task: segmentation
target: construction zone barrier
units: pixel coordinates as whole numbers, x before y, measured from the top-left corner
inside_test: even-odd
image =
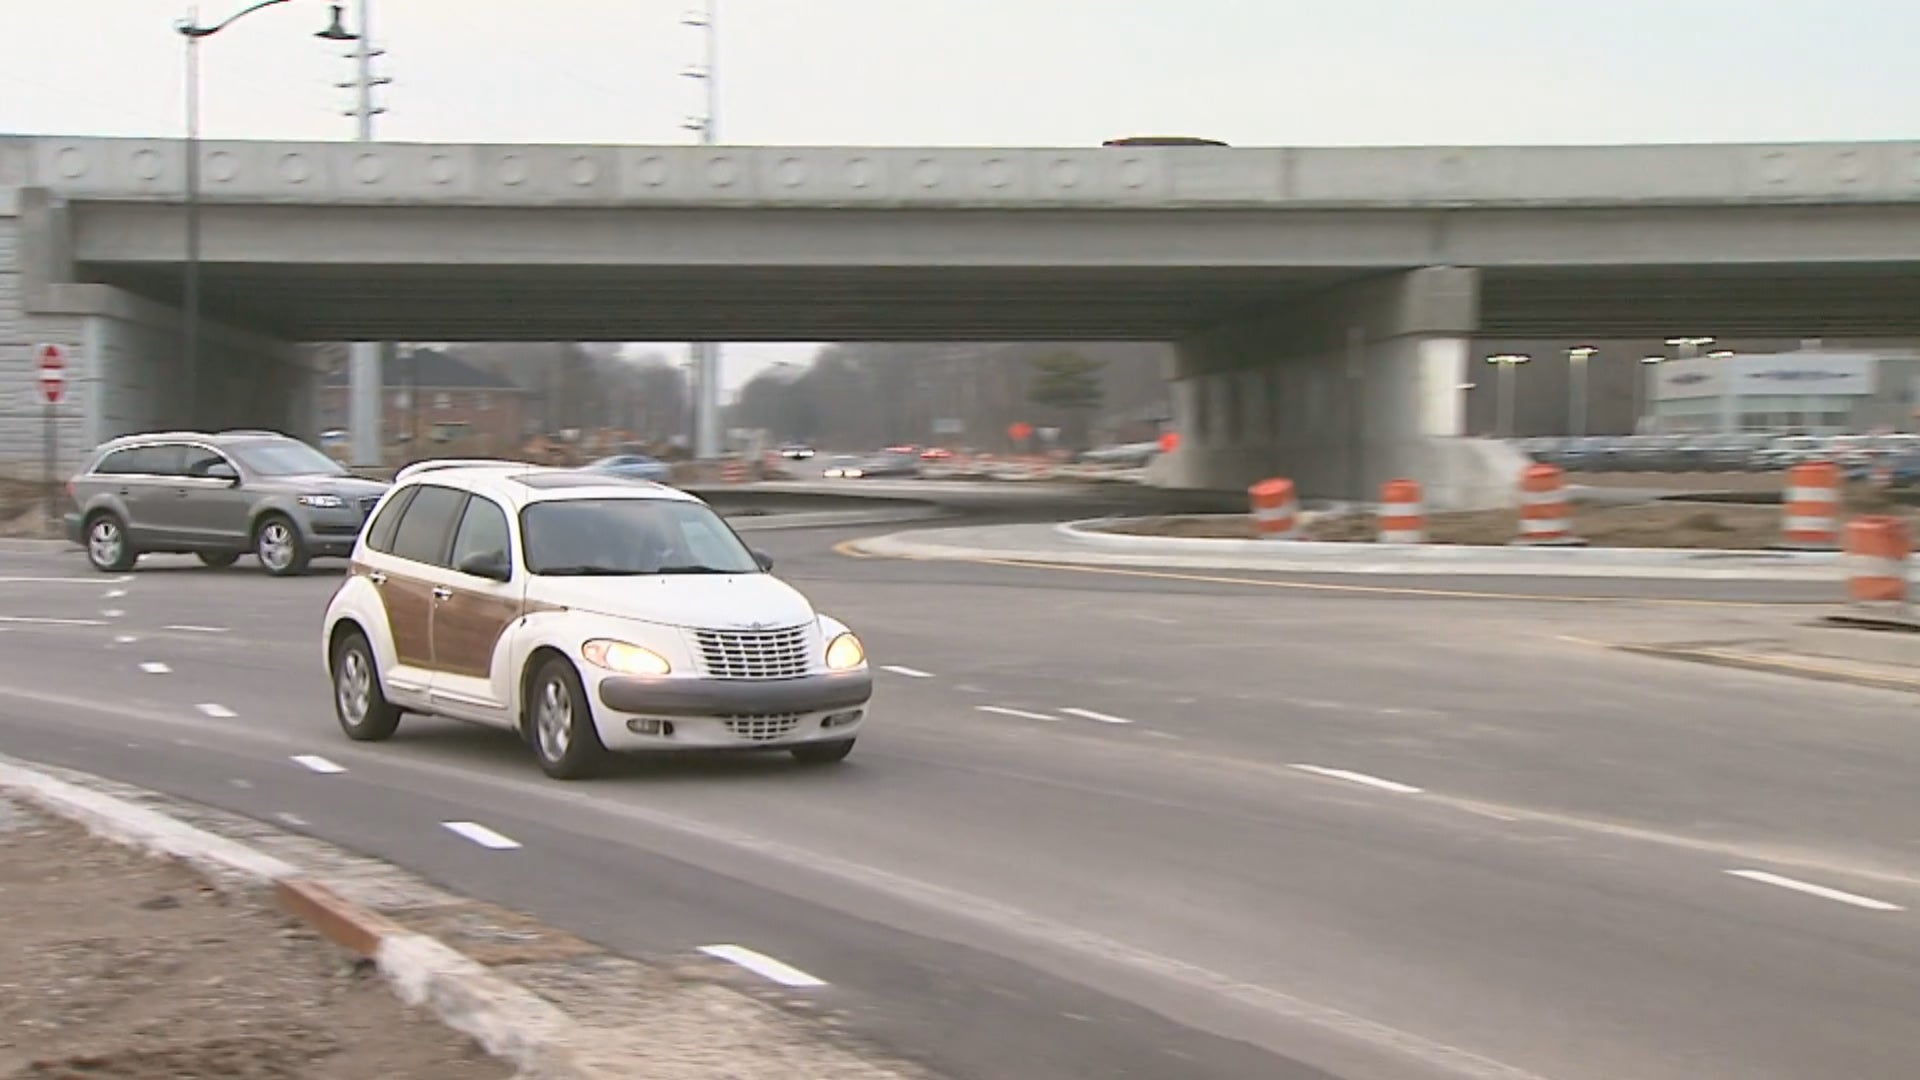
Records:
[[[1898,517],[1876,515],[1857,518],[1847,523],[1844,533],[1844,557],[1849,615],[1889,621],[1904,621],[1910,618],[1908,565],[1911,552],[1911,536],[1906,522]]]
[[[1515,543],[1525,545],[1546,545],[1569,546],[1580,545],[1585,542],[1573,534],[1571,504],[1566,492],[1563,470],[1556,466],[1544,464],[1534,464],[1523,470],[1520,485],[1519,533]]]
[[[1293,482],[1284,478],[1270,478],[1249,486],[1250,514],[1256,536],[1262,539],[1293,539],[1297,534],[1298,507]]]
[[[1831,551],[1839,548],[1839,519],[1841,499],[1841,470],[1831,462],[1810,462],[1792,466],[1789,470],[1783,500],[1782,539],[1778,546],[1786,549]]]
[[[749,468],[746,462],[738,460],[730,460],[722,467],[722,478],[724,483],[731,484],[741,484],[747,482],[749,478]]]
[[[1379,543],[1424,543],[1427,539],[1421,487],[1416,481],[1405,479],[1393,479],[1382,483],[1377,521]]]

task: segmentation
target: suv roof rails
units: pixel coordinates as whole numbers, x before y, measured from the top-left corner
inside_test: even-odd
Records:
[[[508,468],[534,470],[544,467],[537,464],[509,459],[491,458],[449,458],[424,460],[407,465],[397,471],[394,478],[395,482],[423,473],[451,468],[476,467]]]
[[[223,436],[276,436],[286,438],[285,433],[267,429],[229,429],[214,433]]]

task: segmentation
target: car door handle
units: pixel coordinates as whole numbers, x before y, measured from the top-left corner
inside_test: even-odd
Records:
[[[437,600],[443,601],[448,599],[452,596],[452,591],[449,587],[443,586],[438,586],[433,588],[432,593],[433,597]]]
[[[368,577],[371,583],[376,586],[384,585],[388,578],[387,573],[375,570],[369,573]]]

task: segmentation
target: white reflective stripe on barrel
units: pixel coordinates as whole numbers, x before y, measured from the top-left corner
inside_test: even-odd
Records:
[[[1522,505],[1550,505],[1568,502],[1566,491],[1562,488],[1547,492],[1521,492],[1520,501]]]
[[[1807,532],[1837,535],[1837,524],[1834,518],[1827,517],[1789,516],[1784,519],[1783,530],[1788,533]]]
[[[1379,533],[1379,543],[1398,543],[1417,544],[1425,542],[1425,534],[1420,530],[1384,530]]]
[[[1805,502],[1812,503],[1837,504],[1839,500],[1839,489],[1828,487],[1809,487],[1791,486],[1785,489],[1783,501],[1787,503]]]
[[[1522,519],[1520,524],[1522,534],[1533,534],[1566,532],[1570,530],[1570,519]]]
[[[1378,512],[1379,516],[1388,518],[1418,516],[1424,513],[1422,502],[1411,502],[1389,503],[1382,504]]]
[[[1262,522],[1282,520],[1296,516],[1296,504],[1289,502],[1278,507],[1262,508],[1254,508],[1251,513],[1253,520]]]

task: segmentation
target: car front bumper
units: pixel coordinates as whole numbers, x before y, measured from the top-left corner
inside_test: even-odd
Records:
[[[777,749],[810,743],[838,741],[855,737],[865,718],[874,687],[870,670],[861,670],[776,680],[745,680],[609,676],[598,683],[599,729],[606,747],[617,750],[722,749]]]

